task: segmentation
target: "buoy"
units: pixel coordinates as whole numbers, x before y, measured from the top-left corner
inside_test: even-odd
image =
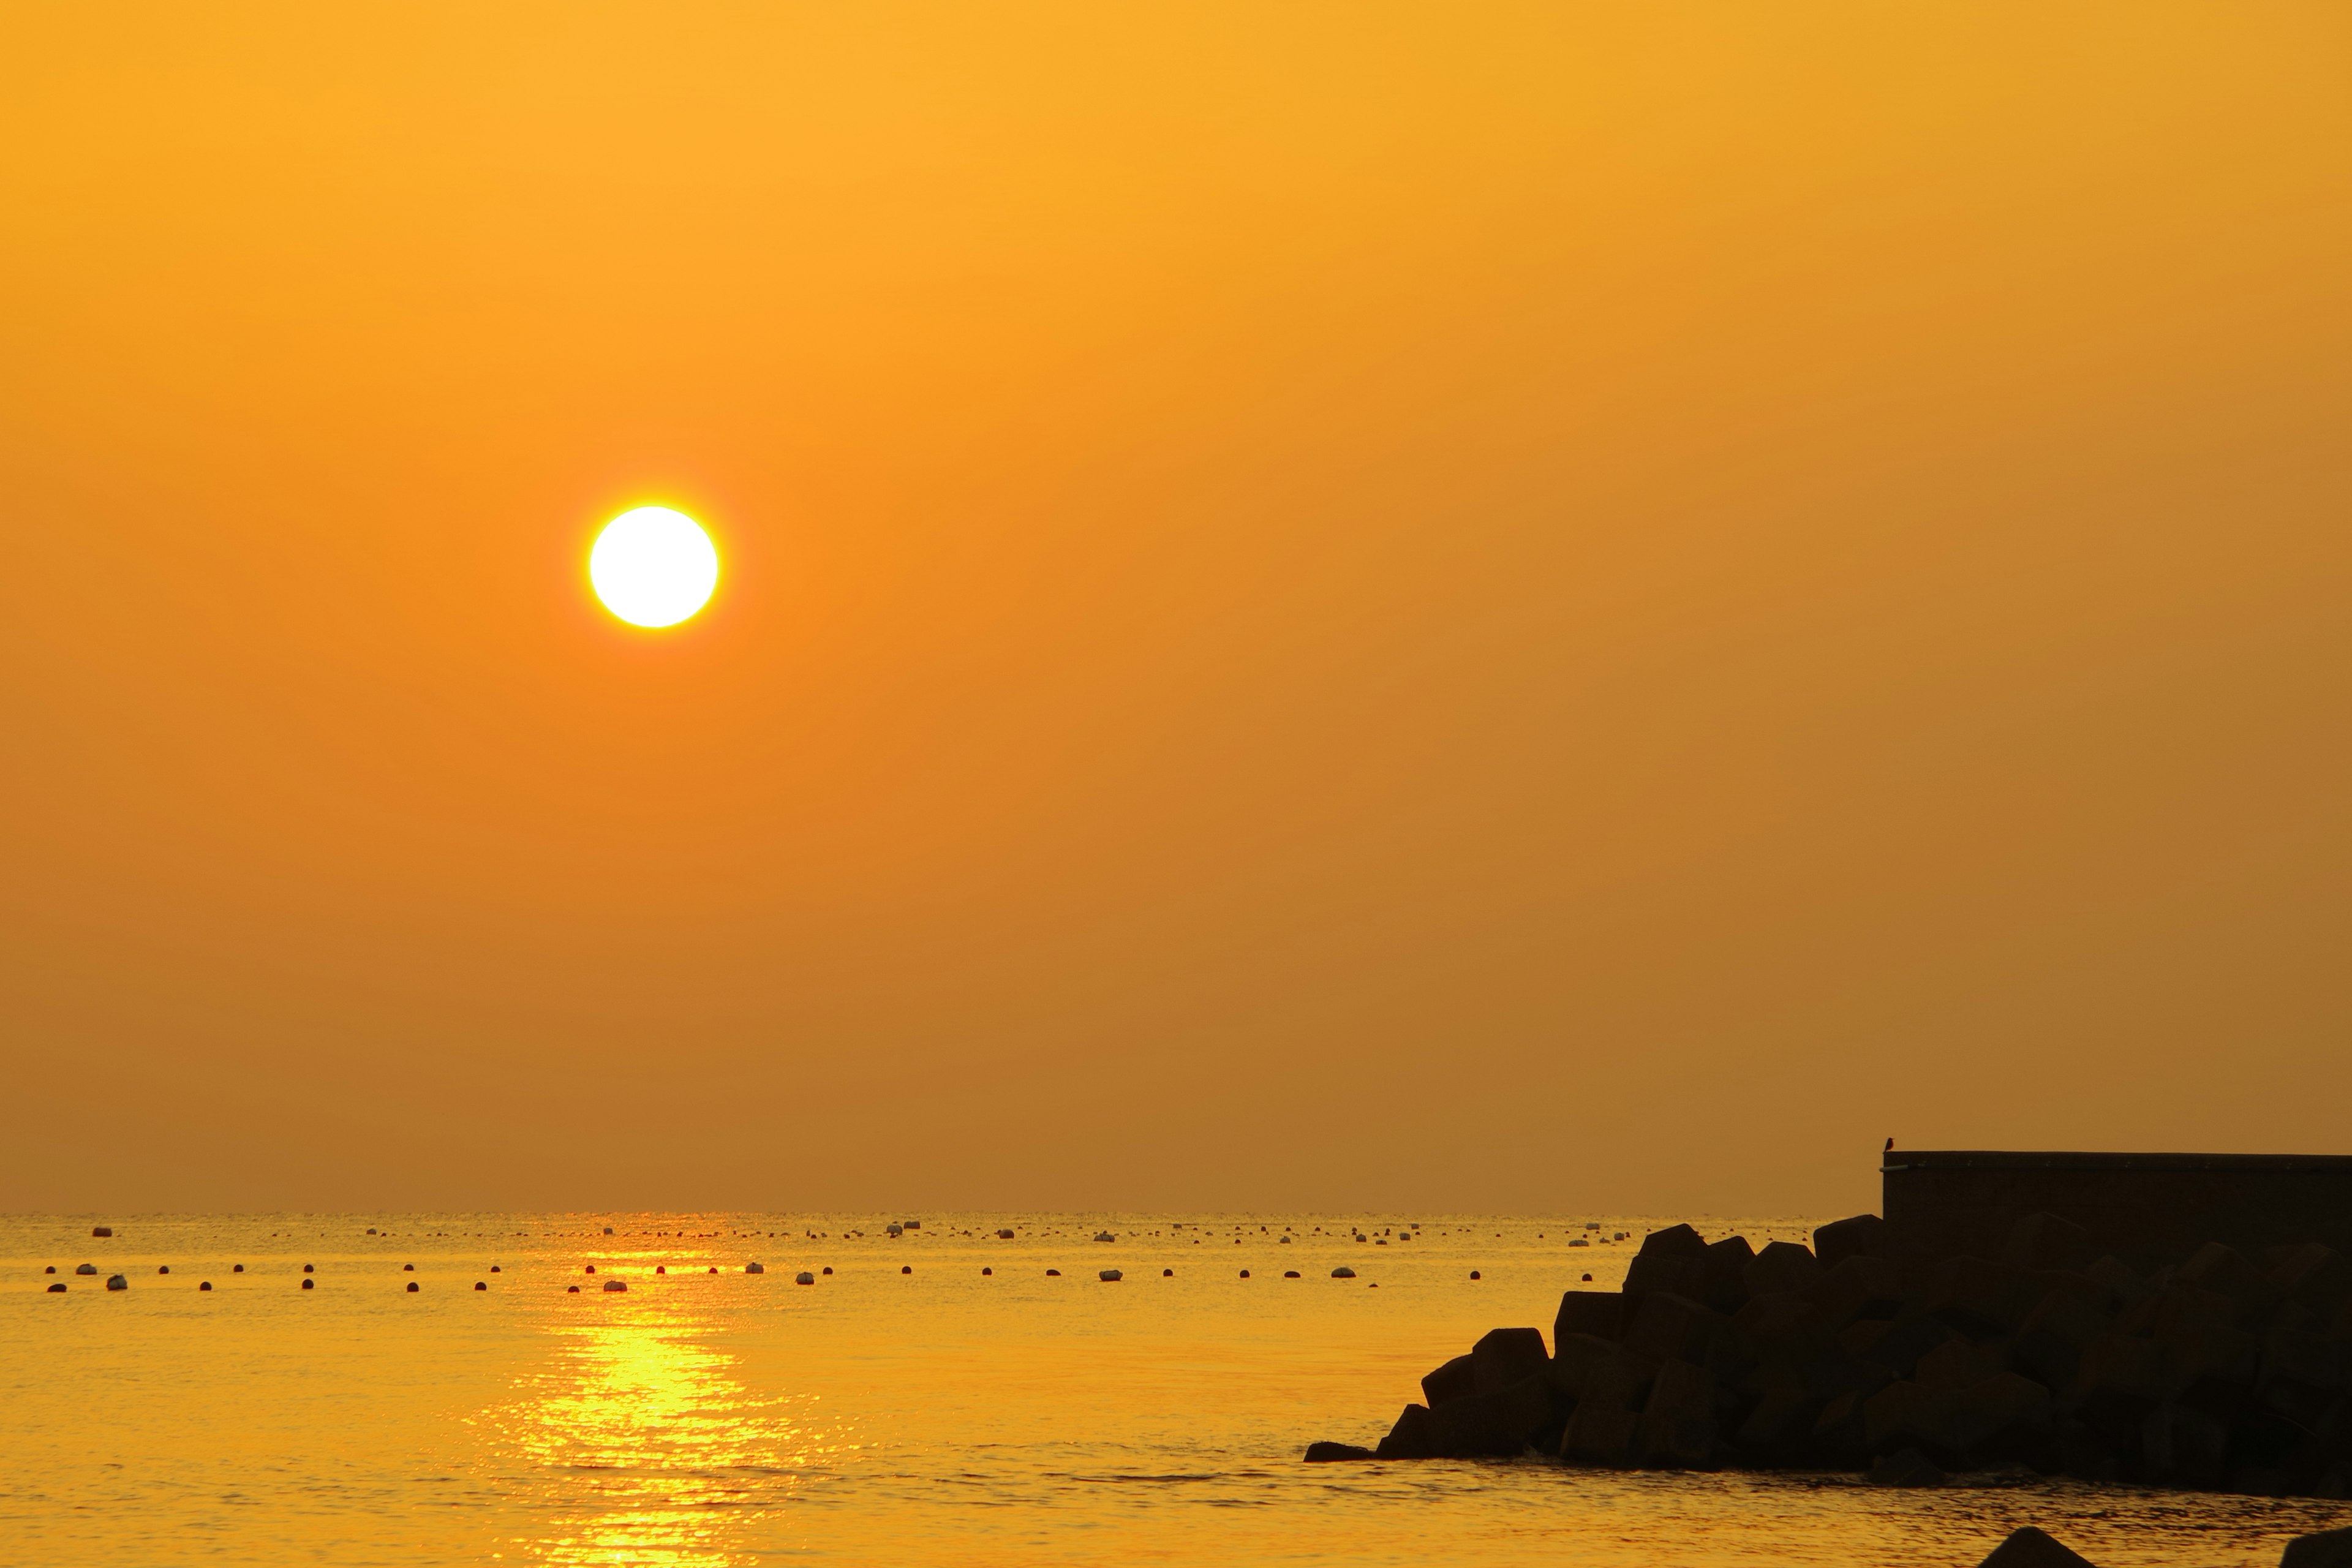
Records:
[[[201,1281],[198,1287],[199,1291],[211,1291],[214,1288],[211,1282],[207,1280],[205,1281]]]
[[[1586,1273],[1581,1276],[1581,1282],[1592,1282],[1593,1276],[1590,1273]]]
[[[415,1272],[415,1266],[413,1263],[404,1264],[404,1271],[408,1272]]]
[[[981,1272],[984,1277],[992,1276],[992,1268],[987,1267],[983,1267]]]
[[[831,1266],[824,1266],[820,1271],[823,1275],[831,1276],[835,1271]]]
[[[1012,1229],[1001,1228],[997,1233],[997,1238],[1008,1240],[1014,1238],[1014,1233]]]
[[[159,1266],[157,1272],[160,1275],[168,1275],[170,1271],[168,1265]]]
[[[795,1276],[795,1283],[802,1285],[813,1285],[816,1279],[816,1276],[807,1271],[802,1271]]]
[[[593,1265],[585,1266],[584,1272],[588,1274],[593,1275],[596,1273],[596,1268]]]
[[[764,1268],[761,1263],[754,1261],[747,1264],[744,1272],[752,1275],[764,1274]]]
[[[611,1235],[614,1234],[614,1229],[610,1225],[604,1227],[604,1234],[607,1235]]]
[[[628,1288],[625,1281],[617,1279],[609,1279],[604,1281],[603,1289],[608,1292],[625,1292]]]
[[[1355,1271],[1350,1268],[1343,1266],[1333,1270],[1330,1277],[1334,1279],[1351,1279],[1356,1278]]]
[[[486,1281],[477,1281],[474,1289],[478,1291],[487,1291],[487,1285]]]
[[[910,1275],[912,1271],[910,1264],[909,1266],[902,1266],[902,1275]]]
[[[1251,1271],[1245,1268],[1239,1271],[1239,1278],[1245,1279],[1251,1278]]]
[[[378,1232],[376,1227],[367,1227],[365,1234],[372,1236],[376,1236]]]
[[[46,1267],[44,1273],[47,1275],[54,1275],[58,1272],[55,1265]]]
[[[306,1263],[303,1267],[302,1272],[306,1275],[313,1273],[313,1266]]]
[[[1059,1277],[1061,1271],[1056,1268],[1048,1268],[1045,1272],[1047,1277]]]
[[[1162,1275],[1163,1278],[1173,1278],[1173,1268],[1163,1268]]]
[[[105,1289],[110,1291],[126,1290],[128,1287],[126,1277],[121,1274],[109,1276],[105,1284]]]
[[[719,1271],[715,1266],[711,1266],[707,1268],[707,1274],[716,1275]]]
[[[60,1281],[48,1285],[47,1289],[48,1293],[65,1293],[68,1289],[64,1282]]]
[[[1301,1278],[1300,1272],[1295,1270],[1285,1271],[1283,1278],[1287,1279],[1294,1279]]]
[[[245,1271],[245,1266],[240,1263],[233,1266],[232,1273],[241,1273]]]
[[[657,1266],[656,1270],[656,1275],[666,1275],[666,1266]]]
[[[410,1281],[406,1287],[406,1290],[410,1293],[415,1293],[419,1291],[420,1288],[418,1283],[415,1281]]]
[[[1121,1270],[1115,1268],[1110,1268],[1098,1271],[1098,1279],[1103,1282],[1117,1282],[1122,1279],[1123,1276]]]
[[[111,1237],[114,1233],[110,1226],[100,1226],[93,1227],[91,1234],[93,1237]]]
[[[1481,1279],[1481,1275],[1479,1271],[1475,1269],[1470,1271],[1469,1278],[1473,1280],[1477,1280]]]
[[[300,1282],[300,1289],[309,1290],[314,1288],[315,1281],[309,1278],[303,1278]]]
[[[94,1264],[85,1263],[77,1267],[75,1273],[79,1276],[95,1276],[98,1272]]]

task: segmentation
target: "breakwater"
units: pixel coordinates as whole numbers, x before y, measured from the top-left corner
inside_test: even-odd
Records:
[[[2250,1255],[2218,1240],[2142,1268],[2101,1249],[2095,1232],[2049,1213],[2017,1217],[1993,1256],[1946,1256],[1872,1214],[1820,1227],[1811,1244],[1706,1237],[1685,1224],[1648,1233],[1620,1291],[1567,1290],[1551,1328],[1498,1327],[1422,1379],[1423,1400],[1408,1405],[1376,1449],[1318,1442],[1309,1459],[1549,1456],[1570,1465],[1619,1468],[1849,1470],[1891,1485],[1937,1485],[1953,1473],[2006,1466],[2089,1479],[2263,1495],[2343,1498],[2352,1493],[2352,1261],[2323,1242],[2279,1243]]]

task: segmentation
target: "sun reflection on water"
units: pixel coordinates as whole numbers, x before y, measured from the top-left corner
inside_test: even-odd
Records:
[[[738,1376],[736,1357],[721,1347],[719,1323],[659,1291],[591,1299],[577,1321],[549,1322],[557,1347],[541,1371],[523,1382],[524,1396],[479,1415],[502,1486],[531,1494],[548,1522],[530,1538],[509,1543],[516,1556],[556,1565],[660,1564],[667,1568],[725,1568],[748,1561],[753,1534],[773,1542],[774,1530],[760,1528],[807,1482],[854,1447],[819,1417],[810,1398],[756,1394]]]

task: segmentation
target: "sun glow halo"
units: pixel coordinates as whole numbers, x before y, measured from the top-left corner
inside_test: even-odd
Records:
[[[618,618],[642,627],[662,627],[676,625],[692,616],[709,600],[719,574],[718,554],[708,534],[693,520],[669,507],[644,506],[624,512],[608,522],[598,536],[589,557],[589,574],[597,597]]]

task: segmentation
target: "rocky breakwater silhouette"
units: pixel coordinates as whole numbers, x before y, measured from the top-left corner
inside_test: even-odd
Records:
[[[1538,1327],[1500,1327],[1423,1379],[1423,1401],[1408,1405],[1376,1449],[1318,1442],[1307,1456],[1315,1460],[1541,1456],[1580,1467],[1853,1470],[1886,1485],[1938,1485],[1953,1473],[2007,1467],[2089,1479],[2271,1496],[2352,1495],[2352,1261],[2322,1244],[2275,1247],[2251,1257],[2215,1242],[2144,1274],[2093,1249],[2090,1233],[2054,1215],[2034,1214],[2014,1223],[2000,1257],[1932,1257],[1871,1214],[1819,1228],[1811,1247],[1776,1240],[1759,1250],[1737,1235],[1710,1242],[1686,1224],[1649,1234],[1620,1291],[1568,1290],[1548,1346]]]

